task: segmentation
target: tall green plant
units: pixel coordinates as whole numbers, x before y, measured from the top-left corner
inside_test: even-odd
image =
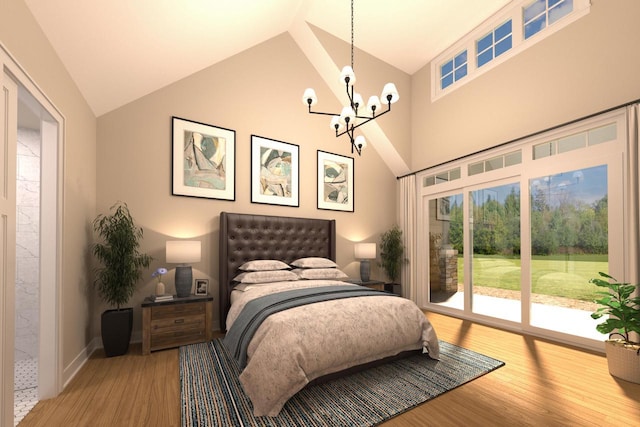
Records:
[[[606,315],[610,316],[607,320],[597,325],[596,329],[603,334],[618,335],[622,336],[626,342],[633,343],[630,339],[629,333],[632,332],[640,333],[640,297],[632,297],[635,291],[637,286],[629,283],[620,283],[614,278],[602,272],[598,272],[600,276],[609,280],[595,278],[590,280],[590,282],[606,290],[596,292],[602,297],[594,301],[602,306],[590,315],[594,319],[598,319]]]
[[[119,310],[121,306],[127,303],[134,294],[136,284],[140,278],[142,268],[148,268],[152,259],[150,256],[139,252],[140,241],[143,236],[143,229],[136,226],[127,206],[126,203],[119,202],[111,207],[112,214],[107,215],[103,214],[98,215],[93,223],[94,231],[98,233],[104,242],[96,243],[93,247],[93,253],[103,266],[96,269],[96,277],[94,283],[98,290],[100,295],[105,301]]]
[[[404,248],[402,240],[402,231],[396,224],[393,227],[381,235],[381,240],[380,251],[381,261],[380,265],[383,269],[391,282],[396,284],[396,280],[399,276],[401,265],[403,261]]]

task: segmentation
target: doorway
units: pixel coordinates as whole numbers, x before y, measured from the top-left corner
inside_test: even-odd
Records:
[[[0,418],[0,425],[10,425],[10,420],[16,422],[15,389],[29,390],[35,401],[54,397],[60,392],[62,373],[59,341],[61,265],[62,167],[63,118],[18,64],[0,47],[1,81],[5,98],[2,107],[2,144],[7,155],[2,158],[4,174],[0,216],[2,227],[0,236],[4,250],[0,262],[5,273],[1,278],[0,304],[3,309],[0,315],[2,347],[0,353],[2,384],[2,402]]]

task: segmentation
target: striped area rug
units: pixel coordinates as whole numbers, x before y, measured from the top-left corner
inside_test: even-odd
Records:
[[[220,338],[211,342],[180,347],[179,353],[181,393],[182,426],[267,426],[271,427],[294,426],[374,426],[445,392],[503,366],[503,362],[440,340],[441,359],[436,361],[424,356],[418,355],[366,370],[362,372],[304,389],[292,398],[277,417],[253,417],[251,401],[244,393],[238,378],[238,369],[234,360],[228,356]]]

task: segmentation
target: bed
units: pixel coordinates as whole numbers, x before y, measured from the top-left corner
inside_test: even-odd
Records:
[[[325,380],[390,360],[419,352],[427,353],[429,357],[438,358],[439,350],[435,332],[423,313],[414,303],[401,297],[332,279],[285,281],[256,286],[247,286],[245,291],[239,291],[235,279],[244,263],[257,260],[278,260],[288,264],[302,258],[336,260],[336,221],[332,220],[241,214],[222,212],[220,216],[219,283],[220,323],[224,330],[229,329],[225,341],[241,336],[249,343],[238,358],[242,371],[239,379],[253,404],[255,416],[276,416],[290,397],[309,384]],[[326,292],[327,297],[311,304],[274,312],[252,331],[249,339],[242,333],[237,332],[241,316],[259,299],[278,298],[286,293],[295,294],[298,300],[303,293],[315,296],[316,290]],[[234,303],[230,303],[235,286]],[[334,298],[334,294],[347,295]]]

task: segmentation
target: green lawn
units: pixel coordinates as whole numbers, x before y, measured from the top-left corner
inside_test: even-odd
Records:
[[[578,300],[593,301],[596,297],[597,286],[589,283],[589,279],[597,277],[599,271],[608,272],[607,255],[571,255],[569,259],[563,255],[535,256],[532,261],[532,293],[556,296],[561,296]],[[474,285],[513,290],[520,290],[520,258],[512,258],[500,256],[476,255],[473,262]],[[459,282],[463,283],[463,259],[459,256],[458,267]]]

